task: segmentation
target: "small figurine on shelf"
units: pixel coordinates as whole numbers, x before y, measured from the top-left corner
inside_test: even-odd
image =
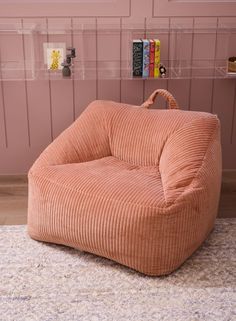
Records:
[[[70,53],[71,58],[75,58],[76,56],[76,52],[75,48],[71,47],[68,47],[67,50],[71,52]]]
[[[72,59],[76,57],[75,48],[71,47],[67,48],[67,50],[70,51],[70,54],[68,54],[67,53],[66,58],[61,65],[63,66],[62,73],[64,78],[65,77],[71,77],[71,68],[70,68],[72,65]]]
[[[67,63],[67,60],[63,60],[65,61],[61,64],[63,66],[62,73],[63,77],[70,77],[71,75],[71,71],[70,67],[71,65]]]
[[[71,64],[72,60],[72,59],[76,57],[75,50],[75,48],[71,47],[69,47],[68,46],[67,51],[70,51],[70,53],[66,55],[66,59],[68,64]]]
[[[161,64],[159,68],[160,74],[163,79],[166,75],[166,67],[165,66]]]

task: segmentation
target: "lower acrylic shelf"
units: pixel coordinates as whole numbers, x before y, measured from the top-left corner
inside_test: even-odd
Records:
[[[63,77],[62,70],[52,71],[46,69],[44,64],[37,63],[33,64],[29,63],[12,61],[1,63],[0,80],[5,81],[10,81],[25,80],[29,81],[38,80],[60,80],[64,79],[85,80],[150,80],[154,81],[158,79],[215,79],[236,78],[236,73],[227,73],[227,64],[223,61],[218,61],[216,62],[204,60],[200,60],[198,61],[172,61],[165,61],[161,62],[166,66],[167,71],[165,76],[161,78],[146,77],[146,78],[132,76],[132,69],[129,61],[90,61],[84,62],[76,61],[74,65],[71,69],[71,77]]]

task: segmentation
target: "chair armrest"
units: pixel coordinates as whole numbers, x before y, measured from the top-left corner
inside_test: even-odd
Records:
[[[108,131],[106,127],[106,122],[104,109],[101,102],[96,101],[91,103],[76,121],[68,128],[64,131],[46,148],[35,162],[29,172],[33,172],[40,167],[59,165],[70,163],[77,163],[89,161],[107,156],[111,154],[109,144]]]
[[[220,132],[220,124],[218,119],[216,116],[209,114],[205,114],[205,117],[194,120],[178,130],[170,136],[165,145],[160,160],[160,172],[162,180],[163,188],[166,201],[169,205],[173,203],[182,196],[184,197],[189,193],[191,193],[197,189],[201,190],[203,186],[210,190],[209,184],[217,184],[216,189],[219,190],[221,178],[221,155]]]

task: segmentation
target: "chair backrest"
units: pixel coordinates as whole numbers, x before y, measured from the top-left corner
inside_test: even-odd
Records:
[[[211,129],[217,117],[211,114],[202,112],[182,111],[178,109],[178,106],[173,96],[165,90],[156,90],[141,107],[107,101],[101,102],[107,110],[106,116],[106,120],[108,131],[111,154],[120,159],[136,165],[151,166],[158,166],[160,161],[161,155],[166,144],[183,128],[182,140],[183,144],[188,140],[186,136],[191,131],[191,127],[199,127],[199,131],[204,130],[204,137],[211,135]],[[167,99],[169,109],[160,110],[158,109],[149,110],[148,107],[151,106],[155,98],[159,94]],[[201,135],[195,138],[197,141]],[[187,131],[183,130],[187,127]]]

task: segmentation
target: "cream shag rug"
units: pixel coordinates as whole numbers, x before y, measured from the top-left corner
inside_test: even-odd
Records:
[[[236,219],[218,219],[214,231],[203,245],[179,270],[167,277],[147,277],[127,268],[106,259],[95,256],[62,246],[46,244],[31,240],[27,235],[25,226],[0,226],[0,321],[7,321],[117,321],[150,321],[155,320],[178,321],[231,321],[236,320]]]

